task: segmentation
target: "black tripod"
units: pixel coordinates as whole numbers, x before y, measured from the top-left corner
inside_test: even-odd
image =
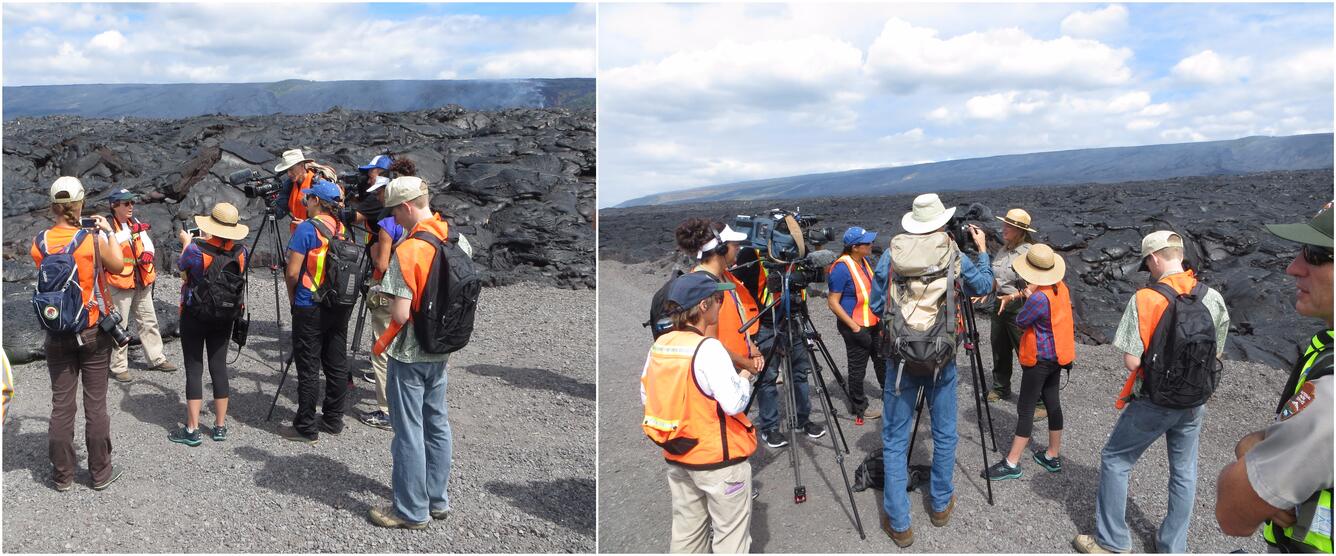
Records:
[[[778,371],[785,378],[787,403],[784,410],[790,438],[790,460],[795,479],[794,500],[796,505],[806,501],[806,488],[802,480],[797,452],[797,382],[794,378],[791,357],[792,348],[802,341],[806,356],[811,364],[822,412],[827,423],[832,424],[831,445],[845,485],[856,527],[861,539],[866,539],[843,458],[849,451],[822,373],[812,354],[813,346],[820,350],[841,388],[846,390],[843,378],[839,375],[834,362],[811,323],[804,301],[792,302],[791,277],[794,265],[789,263],[783,271],[779,298],[760,311],[758,315],[743,325],[741,330],[745,331],[757,319],[768,312],[775,327],[775,335],[766,358],[767,364],[779,364]],[[774,315],[779,304],[783,305],[783,316]],[[795,337],[795,329],[801,334],[801,338]]]
[[[277,209],[273,202],[267,203],[265,220],[260,226],[257,234],[250,247],[249,253],[253,256],[267,231],[271,233],[274,245],[274,256],[276,260],[270,264],[271,278],[274,292],[275,306],[276,341],[279,347],[279,359],[283,359],[281,300],[279,274],[283,259],[284,248],[281,231],[277,223]],[[289,367],[293,361],[293,357],[290,352],[286,357],[280,382],[265,421],[270,419],[280,391],[288,373]],[[247,268],[248,275],[253,266],[248,261]]]
[[[997,447],[990,407],[984,398],[983,387],[987,385],[984,379],[984,368],[978,344],[978,334],[973,306],[968,296],[961,295],[958,288],[957,305],[965,327],[962,345],[968,354],[976,409],[976,423],[979,429],[984,471],[989,468],[987,443],[983,436],[983,420],[986,414],[989,437],[992,441],[992,450],[996,453]],[[927,395],[927,387],[920,387],[917,394],[916,415],[906,459],[907,466],[911,458]],[[919,482],[925,482],[930,469],[924,469],[925,466],[910,466],[909,479],[907,483],[907,490],[914,490]],[[994,505],[991,481],[986,480],[988,503]]]

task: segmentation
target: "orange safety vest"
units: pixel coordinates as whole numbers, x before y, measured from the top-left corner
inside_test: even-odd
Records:
[[[1169,303],[1163,296],[1147,288],[1141,288],[1134,295],[1138,319],[1138,330],[1142,341],[1143,351],[1148,348],[1156,327]],[[1192,270],[1163,277],[1159,282],[1167,284],[1180,294],[1187,294],[1198,282]],[[1137,380],[1142,376],[1143,369],[1139,368],[1129,374],[1115,404],[1116,409],[1121,409],[1132,399]]]
[[[444,241],[449,237],[448,233],[449,225],[438,214],[433,218],[420,222],[407,232],[401,241],[395,245],[392,256],[398,259],[402,278],[413,294],[411,305],[412,311],[416,312],[421,304],[421,293],[428,280],[432,263],[435,256],[435,250],[432,245],[420,239],[411,238],[418,231],[426,231]],[[410,320],[400,324],[391,320],[388,327],[375,342],[372,349],[373,354],[379,356],[383,354],[403,327],[412,319],[410,313]]]
[[[866,260],[862,260],[862,264],[857,264],[850,255],[842,255],[828,270],[828,274],[837,265],[842,263],[846,265],[854,282],[856,298],[854,308],[850,316],[860,327],[868,327],[876,324],[880,321],[870,308],[870,300],[873,270]]]
[[[759,308],[744,283],[725,269],[722,278],[735,285],[735,289],[726,293],[725,299],[731,302],[720,308],[715,336],[731,354],[749,357],[753,355],[748,340],[750,336],[759,332],[760,326],[759,319],[753,322],[744,333],[739,331],[743,324],[754,317],[759,313]],[[698,265],[693,271],[709,271]]]
[[[301,180],[293,182],[288,201],[288,209],[291,216],[290,229],[290,233],[295,232],[298,225],[308,217],[307,211],[303,201],[304,197],[301,191],[310,187],[313,182],[315,176],[314,172],[308,170]]]
[[[104,271],[107,280],[112,286],[124,290],[136,289],[136,277],[140,280],[140,286],[150,286],[156,279],[156,265],[151,263],[145,266],[139,265],[138,258],[144,251],[144,247],[140,232],[131,231],[131,241],[121,244],[124,265],[120,274],[114,274]],[[111,222],[114,231],[118,231],[123,226],[112,217]],[[123,227],[129,227],[128,223]]]
[[[694,363],[696,353],[707,338],[693,332],[674,330],[656,340],[649,353],[649,360],[642,382],[646,398],[642,428],[649,438],[664,449],[664,457],[669,463],[692,469],[718,469],[745,461],[756,449],[756,439],[753,426],[744,413],[728,416],[717,401],[705,394],[695,380]]]
[[[1055,285],[1038,287],[1034,293],[1045,297],[1048,301],[1050,321],[1058,364],[1064,366],[1073,362],[1075,354],[1074,341],[1074,324],[1069,292],[1064,282],[1059,282]],[[1023,330],[1020,342],[1019,360],[1023,366],[1032,367],[1038,363],[1037,336],[1034,325]]]
[[[102,295],[104,302],[110,304],[110,297],[104,286],[100,285],[96,275],[95,262],[96,255],[93,241],[104,232],[86,234],[83,241],[73,252],[78,270],[78,279],[82,292],[82,300],[87,311],[89,328],[97,325],[100,319],[100,314],[96,301],[93,296],[95,287],[103,287]],[[75,227],[63,225],[54,226],[34,239],[30,251],[31,257],[39,268],[47,252],[54,253],[61,251],[68,245],[78,231]],[[39,245],[39,241],[44,241],[45,245]]]

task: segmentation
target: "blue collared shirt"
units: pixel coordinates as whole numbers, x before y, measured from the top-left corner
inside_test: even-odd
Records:
[[[976,261],[969,256],[962,253],[960,257],[961,267],[961,276],[966,294],[970,296],[980,296],[985,295],[992,291],[994,277],[988,253],[980,252]],[[874,271],[870,308],[879,318],[884,315],[885,304],[889,283],[891,256],[887,247],[879,258]]]

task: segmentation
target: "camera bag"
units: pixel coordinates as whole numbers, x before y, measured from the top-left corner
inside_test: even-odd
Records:
[[[411,318],[418,343],[424,352],[436,354],[453,353],[468,344],[473,330],[476,310],[481,288],[481,282],[468,255],[459,247],[456,233],[452,229],[444,242],[429,231],[418,231],[411,236],[434,246],[434,253],[423,292],[419,292],[421,299]]]
[[[323,266],[324,274],[312,297],[314,301],[328,307],[351,307],[356,303],[359,291],[366,250],[344,234],[335,234],[318,218],[309,219],[320,235],[326,237],[328,242]]]
[[[900,234],[891,239],[891,279],[887,294],[887,317],[890,333],[885,336],[885,352],[900,362],[896,377],[896,389],[898,393],[901,374],[907,372],[913,376],[926,377],[933,376],[953,360],[961,339],[962,324],[957,309],[957,283],[960,271],[959,249],[945,232],[937,232],[929,234]]]
[[[83,290],[78,278],[78,269],[74,254],[77,248],[88,235],[83,229],[76,232],[64,249],[56,253],[49,253],[46,248],[46,231],[41,232],[34,241],[37,248],[45,255],[39,268],[36,289],[31,299],[40,324],[45,330],[59,334],[74,334],[88,328],[88,312],[83,300]]]
[[[192,304],[186,307],[195,318],[203,322],[225,325],[234,321],[242,315],[246,286],[246,274],[241,267],[240,256],[240,248],[235,246],[230,250],[224,250],[212,244],[199,243],[200,250],[212,257],[203,274],[203,280],[197,284],[191,284]]]

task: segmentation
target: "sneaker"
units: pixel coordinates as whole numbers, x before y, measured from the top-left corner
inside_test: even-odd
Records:
[[[803,428],[806,434],[811,438],[815,439],[820,438],[826,435],[827,431],[825,427],[817,423],[809,422]]]
[[[382,507],[372,508],[369,512],[369,517],[372,523],[380,527],[391,528],[399,528],[416,530],[425,529],[429,522],[419,523],[410,522],[399,517],[393,507]]]
[[[211,439],[217,442],[226,441],[228,430],[226,426],[216,425],[211,429]]]
[[[313,445],[317,443],[319,438],[318,436],[309,437],[299,431],[291,426],[283,426],[279,431],[280,436],[285,439],[291,441],[304,443],[309,445]]]
[[[1045,420],[1048,415],[1046,408],[1042,406],[1036,406],[1034,414],[1033,421],[1038,421]]]
[[[132,381],[132,377],[128,371],[117,373],[111,373],[110,376],[117,381],[123,383],[128,383]]]
[[[169,440],[173,442],[193,447],[199,446],[202,442],[202,432],[198,429],[190,430],[183,426],[180,429],[174,430],[169,434]]]
[[[929,516],[931,524],[936,527],[943,527],[947,525],[954,508],[955,499],[953,495],[949,502],[947,507],[942,512],[929,511]]]
[[[882,417],[882,409],[874,405],[870,405],[862,412],[862,416],[866,419],[876,419]]]
[[[71,479],[70,481],[63,483],[55,482],[53,477],[52,481],[54,488],[57,492],[66,492],[72,489],[74,485],[74,481]]]
[[[998,481],[1022,478],[1023,473],[1019,466],[1011,466],[1003,459],[988,468],[981,476],[991,481]]]
[[[375,384],[376,382],[376,376],[374,372],[362,372],[362,378],[365,382]]]
[[[1125,553],[1121,551],[1113,551],[1100,546],[1093,535],[1086,535],[1082,534],[1075,537],[1072,544],[1078,553],[1095,554]]]
[[[448,509],[444,510],[440,510],[432,509],[430,511],[430,515],[433,520],[443,520],[447,519],[448,515]]]
[[[787,446],[789,443],[786,436],[782,435],[777,429],[772,429],[770,430],[762,431],[761,434],[762,439],[769,448],[781,448]]]
[[[1062,468],[1062,460],[1061,456],[1056,456],[1052,458],[1047,457],[1046,450],[1038,450],[1033,452],[1033,460],[1049,472],[1061,472]]]
[[[362,423],[372,427],[384,430],[392,430],[392,426],[387,413],[377,410],[376,411],[363,413],[358,419]]]
[[[146,369],[150,371],[169,372],[174,372],[178,370],[176,366],[166,359],[163,360]]]
[[[95,483],[91,486],[94,490],[101,491],[107,488],[121,477],[123,473],[123,469],[121,467],[113,465],[111,471],[111,475],[106,481],[99,483]]]

